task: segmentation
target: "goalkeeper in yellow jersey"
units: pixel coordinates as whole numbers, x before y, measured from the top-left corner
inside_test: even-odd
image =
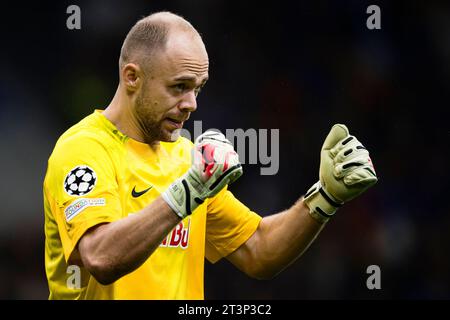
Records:
[[[203,299],[204,259],[215,262],[224,257],[249,276],[260,279],[273,277],[303,253],[340,206],[363,192],[377,181],[368,152],[343,124],[333,126],[322,147],[319,181],[288,210],[263,218],[236,199],[226,187],[243,174],[239,159],[231,144],[220,132],[208,131],[197,138],[194,144],[178,134],[184,123],[197,108],[196,97],[208,79],[208,56],[200,35],[187,20],[168,12],[159,12],[139,20],[129,32],[122,46],[119,63],[120,81],[116,94],[105,110],[96,110],[64,133],[59,139],[49,159],[44,184],[45,233],[45,265],[51,299]],[[69,285],[70,270],[79,270],[78,285]]]

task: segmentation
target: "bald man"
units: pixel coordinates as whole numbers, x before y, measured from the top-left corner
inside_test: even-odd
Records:
[[[327,172],[321,172],[321,180],[288,210],[263,218],[236,199],[227,186],[241,176],[242,170],[236,153],[223,135],[207,131],[193,143],[178,134],[184,123],[197,108],[196,97],[208,79],[208,55],[199,33],[184,18],[168,12],[159,12],[143,18],[129,32],[123,44],[119,62],[120,82],[114,97],[105,110],[96,110],[64,133],[57,142],[50,158],[44,183],[45,231],[46,238],[45,261],[51,299],[203,299],[204,257],[213,263],[224,257],[249,276],[260,279],[271,278],[299,257],[316,237],[338,206],[365,190],[374,180],[351,192],[342,189],[338,181],[327,182]],[[350,137],[345,126],[334,126],[325,143],[337,158],[345,147],[344,140]],[[341,178],[353,174],[356,185],[363,185],[356,174],[344,169]],[[363,151],[352,137],[350,143],[356,155]],[[331,190],[322,187],[321,183],[333,186]],[[365,160],[353,160],[363,164],[369,154],[364,153]]]

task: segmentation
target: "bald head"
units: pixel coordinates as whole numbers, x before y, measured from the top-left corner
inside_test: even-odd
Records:
[[[137,64],[142,68],[144,72],[150,72],[156,52],[165,51],[169,37],[173,34],[185,34],[196,38],[201,39],[200,35],[192,25],[186,20],[180,16],[169,12],[159,12],[150,15],[138,21],[132,28],[127,35],[122,46],[119,62],[120,70],[128,63],[133,63]]]

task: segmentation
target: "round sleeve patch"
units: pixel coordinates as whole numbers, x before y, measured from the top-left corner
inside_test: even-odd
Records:
[[[67,193],[72,196],[82,196],[87,194],[92,191],[96,184],[97,178],[95,171],[91,168],[85,165],[80,165],[70,171],[67,175],[64,182],[64,188]]]

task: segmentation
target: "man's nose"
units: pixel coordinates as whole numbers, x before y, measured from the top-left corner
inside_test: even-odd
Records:
[[[180,110],[182,111],[193,112],[197,109],[196,96],[195,92],[196,91],[192,90],[190,91],[184,95],[180,104]]]

